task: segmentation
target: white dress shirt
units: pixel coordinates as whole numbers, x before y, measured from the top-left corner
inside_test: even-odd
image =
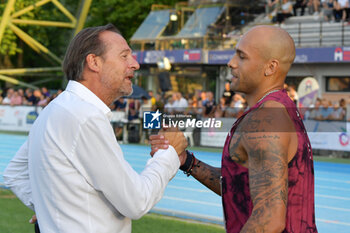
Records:
[[[27,140],[17,153],[5,171],[4,176],[5,183],[20,199],[27,206],[35,210],[42,233],[72,232],[77,233],[109,233],[114,232],[131,233],[131,219],[138,219],[149,211],[161,198],[166,186],[176,173],[180,165],[178,157],[174,148],[170,146],[168,150],[159,150],[147,163],[144,170],[139,174],[125,161],[122,150],[117,142],[109,120],[111,113],[109,108],[95,95],[83,85],[75,81],[70,81],[65,91],[54,100],[42,111],[32,127]]]

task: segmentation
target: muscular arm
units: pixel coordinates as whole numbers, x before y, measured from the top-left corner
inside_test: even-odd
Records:
[[[279,113],[270,114],[266,111],[259,112],[259,111],[246,120],[249,121],[254,121],[255,124],[247,124],[250,122],[245,122],[248,127],[244,127],[247,133],[243,135],[242,144],[248,156],[249,182],[250,192],[253,204],[253,210],[250,217],[240,232],[282,232],[285,227],[288,193],[288,148],[291,132],[291,122],[286,112],[282,111]]]
[[[194,167],[191,175],[201,183],[214,192],[219,195],[221,195],[220,180],[221,172],[221,168],[219,168],[213,167],[201,161],[197,160],[197,161]]]

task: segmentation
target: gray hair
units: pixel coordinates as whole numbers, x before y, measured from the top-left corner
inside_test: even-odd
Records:
[[[102,26],[92,27],[86,28],[81,31],[73,38],[68,47],[63,61],[63,70],[68,80],[83,81],[82,72],[86,63],[86,59],[87,55],[92,54],[99,56],[103,55],[105,52],[105,44],[99,39],[99,35],[101,32],[108,31],[117,32],[115,33],[121,34],[120,32],[113,24],[109,23],[109,24]]]

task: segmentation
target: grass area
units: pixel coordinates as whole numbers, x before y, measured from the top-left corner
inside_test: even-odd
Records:
[[[344,158],[338,158],[323,156],[314,156],[314,161],[321,162],[328,162],[335,163],[350,164],[350,159]]]
[[[217,225],[200,223],[191,221],[181,220],[176,218],[163,216],[156,214],[149,214],[136,221],[133,221],[132,232],[135,233],[143,233],[147,232],[156,233],[165,233],[163,232],[172,233],[224,233],[225,231],[223,227]]]
[[[19,135],[29,136],[27,135],[30,133],[26,132],[20,132],[10,131],[6,131],[0,130],[0,133],[3,134]]]
[[[32,217],[33,213],[30,209],[25,206],[8,190],[0,189],[0,233],[34,233],[34,226],[27,221]]]
[[[172,233],[223,233],[225,232],[222,226],[211,224],[205,224],[197,222],[188,221],[156,214],[149,214],[138,220],[133,222],[133,228],[132,233],[165,233],[163,232]],[[27,223],[33,214],[33,212],[25,206],[8,190],[0,188],[0,233],[34,233],[34,225]]]

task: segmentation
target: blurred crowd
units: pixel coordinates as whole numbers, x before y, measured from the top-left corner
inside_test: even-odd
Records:
[[[306,9],[309,15],[325,17],[324,18],[325,21],[337,22],[346,21],[350,22],[350,0],[267,0],[266,5],[266,13],[273,23],[284,23],[285,19],[292,16],[302,16],[306,14]]]
[[[3,105],[9,105],[13,106],[18,105],[37,106],[41,106],[44,107],[52,100],[62,92],[62,90],[60,90],[53,92],[47,91],[49,90],[45,87],[40,88],[42,89],[34,89],[36,90],[29,88],[24,89],[18,88],[20,89],[9,88],[2,90],[0,90],[0,103]]]
[[[160,112],[170,114],[180,114],[189,115],[197,117],[218,118],[226,117],[231,118],[237,118],[247,110],[248,106],[245,98],[243,94],[233,92],[230,88],[230,84],[228,81],[225,85],[225,90],[221,94],[218,102],[215,101],[214,93],[210,91],[205,91],[197,90],[192,94],[183,95],[179,92],[156,93],[155,95],[152,91],[147,92],[150,98],[143,97],[140,99],[131,99],[121,98],[115,101],[110,107],[112,111],[122,111],[126,113],[129,121],[136,119],[143,119],[142,115],[144,111],[156,111],[158,108]],[[62,90],[53,91],[49,91],[45,86],[40,89],[18,89],[10,88],[0,91],[0,103],[3,105],[9,105],[14,106],[19,105],[40,106],[44,107],[52,100],[62,92]],[[325,99],[318,98],[309,108],[299,109],[305,119],[314,120],[331,120],[340,121],[349,120],[347,112],[347,104],[350,104],[350,100],[348,102],[343,98],[336,102]],[[289,86],[285,84],[285,88],[289,96],[296,104],[299,98],[294,86]]]

